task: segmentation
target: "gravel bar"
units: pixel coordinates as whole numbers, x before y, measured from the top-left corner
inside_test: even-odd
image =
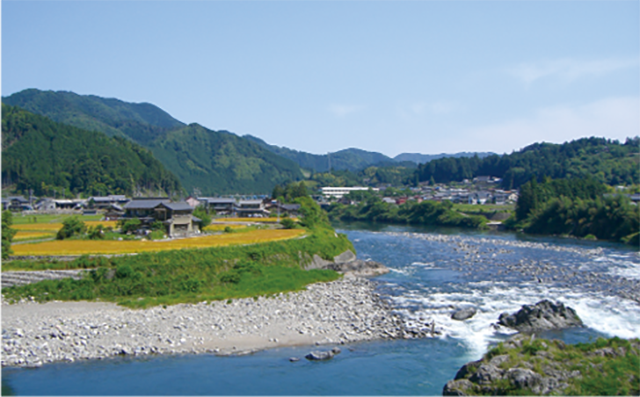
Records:
[[[303,345],[338,344],[364,340],[425,337],[434,332],[434,324],[406,325],[401,317],[374,291],[376,283],[360,277],[345,277],[337,281],[309,285],[305,291],[280,294],[276,296],[209,302],[134,310],[103,302],[50,302],[42,304],[26,300],[16,304],[2,303],[2,366],[16,366],[37,367],[51,362],[106,358],[121,355],[208,353],[223,355],[244,354],[272,347]]]

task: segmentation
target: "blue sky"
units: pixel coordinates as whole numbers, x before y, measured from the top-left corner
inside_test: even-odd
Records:
[[[354,147],[394,156],[404,152],[429,154],[468,151],[512,152],[536,141],[561,142],[587,136],[597,136],[623,140],[640,132],[640,6],[638,1],[404,1],[248,1],[234,2],[212,1],[2,1],[2,96],[26,89],[62,90],[154,104],[185,123],[196,122],[208,128],[255,135],[270,143],[318,154]]]

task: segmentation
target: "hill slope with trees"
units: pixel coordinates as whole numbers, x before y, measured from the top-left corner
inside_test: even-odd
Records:
[[[263,193],[271,191],[275,185],[304,178],[299,168],[294,162],[281,157],[255,143],[228,132],[210,130],[196,124],[186,125],[154,105],[129,103],[115,99],[79,95],[69,92],[28,89],[4,98],[4,102],[33,112],[59,122],[88,130],[99,131],[111,136],[125,138],[150,149],[157,160],[179,177],[182,184],[190,193],[196,189],[200,194]]]
[[[170,131],[161,137],[149,143],[149,147],[157,158],[177,175],[188,190],[198,188],[201,194],[255,193],[269,193],[277,185],[292,181],[304,179],[300,169],[294,162],[270,152],[257,144],[225,131],[212,131],[195,123],[182,128]]]
[[[274,153],[291,160],[295,162],[301,167],[315,173],[329,171],[329,166],[333,170],[343,170],[356,171],[361,170],[371,165],[382,163],[395,163],[393,159],[380,153],[353,148],[346,149],[324,155],[318,155],[269,144],[259,138],[249,135],[244,135],[243,138],[254,142]]]
[[[113,193],[130,195],[139,190],[162,191],[168,194],[182,190],[177,178],[155,159],[150,151],[126,139],[119,137],[109,137],[100,132],[88,131],[52,121],[45,117],[14,107],[2,104],[2,186],[15,185],[18,191],[26,192],[32,188],[36,195],[51,195],[53,190],[98,195]]]
[[[43,91],[35,89],[28,89],[3,98],[3,102],[49,118],[54,121],[77,127],[86,130],[103,132],[110,136],[116,136],[127,137],[144,146],[150,141],[161,135],[166,131],[184,126],[185,124],[175,119],[161,109],[149,103],[130,103],[112,98],[103,98],[91,95],[79,95],[72,92],[58,91]]]
[[[623,143],[602,138],[593,137],[580,139],[562,144],[536,143],[507,155],[495,155],[482,158],[477,157],[465,158],[446,158],[434,160],[419,166],[416,172],[419,182],[434,181],[439,184],[482,176],[502,177],[502,187],[508,189],[517,188],[535,176],[540,182],[544,176],[554,179],[593,176],[600,182],[612,185],[638,183],[640,176],[639,160],[640,156],[639,150],[640,138],[629,138]]]

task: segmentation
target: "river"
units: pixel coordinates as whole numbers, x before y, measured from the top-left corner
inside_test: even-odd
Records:
[[[375,260],[388,266],[392,272],[377,278],[380,294],[402,314],[407,322],[419,327],[435,322],[439,337],[425,339],[367,342],[345,345],[341,354],[327,362],[289,361],[289,357],[305,355],[311,347],[281,348],[264,351],[245,356],[221,357],[210,355],[189,355],[139,358],[116,358],[98,361],[48,364],[36,369],[2,368],[2,394],[31,395],[440,395],[444,385],[464,363],[480,358],[489,345],[509,337],[510,332],[492,327],[501,312],[514,312],[524,304],[532,304],[544,298],[562,302],[576,310],[587,327],[550,333],[542,336],[562,339],[569,343],[590,341],[599,336],[640,337],[640,258],[638,252],[618,244],[555,238],[523,236],[505,233],[362,224],[335,224],[337,230],[348,235],[354,243],[359,258]],[[474,306],[479,312],[470,319],[461,323],[450,318],[454,308]]]

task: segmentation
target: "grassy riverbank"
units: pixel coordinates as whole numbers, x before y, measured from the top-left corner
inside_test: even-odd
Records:
[[[266,295],[286,291],[299,290],[309,283],[334,280],[340,277],[336,272],[325,270],[303,270],[302,266],[316,254],[328,260],[352,247],[346,236],[336,234],[331,228],[317,226],[306,238],[243,246],[180,250],[115,257],[80,258],[70,262],[15,261],[3,266],[4,270],[78,269],[83,268],[93,269],[81,280],[64,279],[43,281],[35,284],[2,289],[6,299],[13,300],[32,296],[38,301],[61,300],[102,300],[116,302],[129,307],[143,307],[151,305],[170,304]]]
[[[265,242],[252,240],[224,247],[204,247],[197,249],[175,249],[159,252],[142,252],[138,254],[112,257],[99,256],[91,258],[84,256],[72,261],[14,261],[3,265],[3,270],[91,269],[82,280],[67,279],[42,281],[34,284],[2,289],[3,294],[8,301],[31,297],[38,301],[63,300],[100,300],[116,302],[129,307],[144,307],[152,305],[199,302],[205,300],[217,300],[244,297],[253,297],[303,289],[307,284],[338,279],[340,274],[329,270],[303,270],[316,255],[328,260],[349,249],[355,251],[352,244],[346,236],[335,232],[318,206],[311,199],[301,200],[303,216],[298,229],[259,230],[237,234],[245,239],[254,232],[288,233],[286,240]],[[123,244],[127,241],[113,241],[114,244]],[[176,241],[194,241],[200,239],[185,239]],[[304,238],[291,238],[304,235]],[[236,234],[231,233],[229,239]]]
[[[469,395],[531,395],[535,394],[582,395],[638,395],[640,391],[640,339],[627,340],[616,338],[607,339],[599,338],[596,342],[568,345],[558,340],[535,339],[523,335],[502,343],[488,351],[481,360],[467,364],[457,373],[455,381],[449,382],[445,388],[445,395],[456,391]]]

